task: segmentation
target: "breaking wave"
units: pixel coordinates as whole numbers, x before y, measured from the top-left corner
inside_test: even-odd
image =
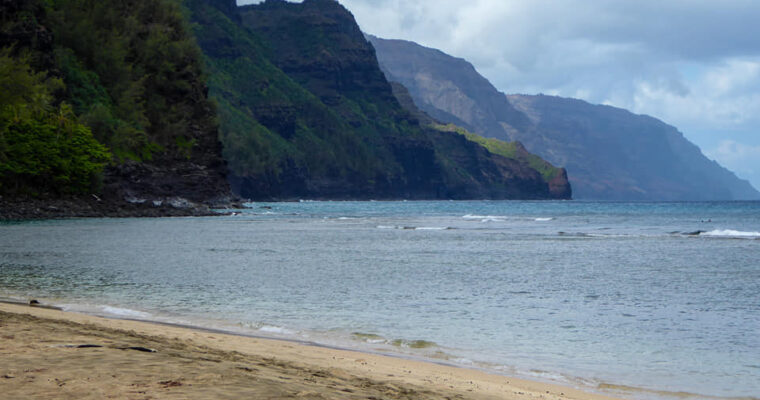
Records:
[[[707,232],[701,232],[699,236],[714,237],[737,238],[760,238],[760,232],[741,231],[733,230],[725,229],[727,230],[715,230]]]

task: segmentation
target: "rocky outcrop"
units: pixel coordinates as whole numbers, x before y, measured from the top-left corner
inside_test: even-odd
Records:
[[[118,218],[135,217],[213,216],[221,214],[213,208],[219,209],[228,207],[241,208],[242,205],[234,203],[229,199],[225,203],[207,205],[190,202],[183,198],[173,197],[160,200],[147,201],[139,198],[128,198],[129,201],[111,201],[106,198],[95,195],[83,195],[41,199],[18,197],[10,199],[0,198],[0,221],[7,221],[96,217],[114,217]]]
[[[570,182],[568,178],[567,172],[565,168],[561,168],[561,173],[554,177],[549,180],[549,190],[551,194],[554,198],[568,198],[568,199],[572,197],[572,190]]]
[[[186,161],[179,161],[158,165],[154,163],[147,163],[129,161],[107,168],[104,181],[104,188],[101,198],[117,201],[121,199],[130,202],[135,199],[150,203],[157,202],[163,202],[167,199],[178,198],[185,199],[192,204],[219,204],[232,197],[224,174],[218,168],[210,168],[204,165]]]

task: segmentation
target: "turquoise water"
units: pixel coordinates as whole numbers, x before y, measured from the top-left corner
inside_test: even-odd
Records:
[[[480,202],[315,202],[256,204],[234,216],[161,219],[91,219],[0,224],[0,297],[15,299],[37,298],[73,311],[219,328],[239,333],[307,341],[328,345],[421,358],[592,389],[603,387],[631,387],[621,395],[631,398],[669,398],[679,391],[703,396],[760,398],[760,203],[617,203],[484,201]]]

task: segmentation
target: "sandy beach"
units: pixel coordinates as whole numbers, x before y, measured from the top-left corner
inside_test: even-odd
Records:
[[[79,399],[91,398],[148,399],[180,398],[187,399],[293,399],[492,399],[601,400],[610,398],[565,387],[488,374],[484,372],[430,363],[282,341],[223,334],[201,330],[136,321],[109,319],[30,306],[0,303],[0,392],[4,399],[30,399],[34,398]]]

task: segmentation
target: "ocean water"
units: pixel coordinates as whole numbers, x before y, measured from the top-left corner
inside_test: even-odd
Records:
[[[188,324],[245,334],[288,339],[429,360],[558,383],[635,399],[694,398],[760,398],[760,202],[702,203],[622,203],[477,201],[469,202],[316,202],[255,204],[233,216],[159,219],[88,219],[0,224],[0,298],[25,300],[35,298],[70,310],[108,316]]]

